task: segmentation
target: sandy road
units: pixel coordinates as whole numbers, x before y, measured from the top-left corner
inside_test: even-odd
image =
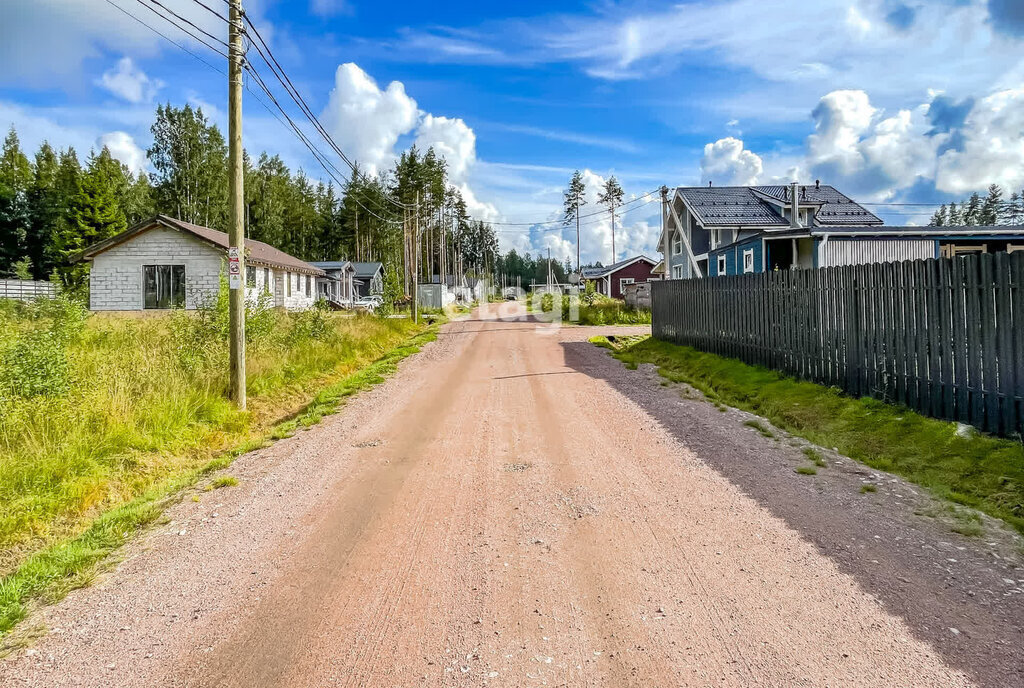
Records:
[[[231,468],[241,485],[174,507],[170,522],[128,549],[126,561],[101,582],[41,614],[50,634],[0,667],[0,684],[48,686],[958,686],[971,684],[831,561],[700,459],[700,447],[683,447],[643,410],[596,376],[566,365],[564,342],[590,335],[580,328],[541,334],[532,323],[491,320],[484,316],[448,325],[437,342],[403,366],[397,376],[308,432],[241,459]]]

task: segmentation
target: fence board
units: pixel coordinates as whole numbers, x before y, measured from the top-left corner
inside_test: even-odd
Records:
[[[973,424],[984,430],[1009,436],[1022,432],[1024,423],[1024,253],[936,259],[899,263],[833,267],[810,271],[796,270],[700,279],[652,282],[653,331],[656,337],[772,368],[819,383],[836,385],[856,396],[868,395],[905,405],[924,414]]]

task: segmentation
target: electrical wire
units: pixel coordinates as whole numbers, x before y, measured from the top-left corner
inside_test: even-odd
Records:
[[[110,5],[148,29],[193,57],[215,71],[226,76],[225,72],[185,46],[166,35],[140,18],[132,14],[112,1],[113,0],[104,0]]]

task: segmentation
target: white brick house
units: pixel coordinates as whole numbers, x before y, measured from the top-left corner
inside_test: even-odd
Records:
[[[90,309],[97,311],[129,311],[180,307],[192,309],[217,296],[222,273],[226,271],[228,238],[225,233],[159,215],[135,226],[122,233],[87,248],[77,258],[93,262],[90,273]],[[263,292],[269,292],[275,306],[297,311],[311,306],[317,300],[316,279],[326,277],[323,271],[262,242],[247,240],[246,245],[246,292],[248,300],[256,300]]]

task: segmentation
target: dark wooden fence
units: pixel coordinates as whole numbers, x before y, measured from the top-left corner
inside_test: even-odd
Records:
[[[852,395],[877,397],[935,417],[965,422],[990,432],[1007,435],[1024,432],[1024,251],[922,261],[773,272],[736,276],[653,282],[653,335],[658,338],[778,370],[811,381],[840,387]]]

